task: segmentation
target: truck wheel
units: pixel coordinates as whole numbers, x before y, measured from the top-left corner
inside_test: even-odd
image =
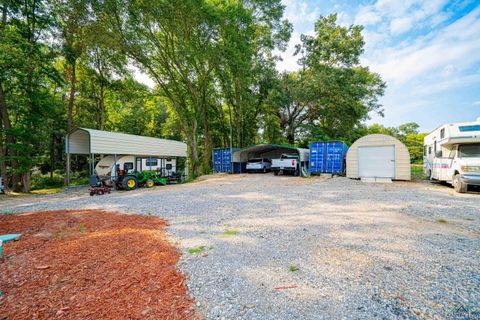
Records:
[[[456,174],[453,179],[452,184],[456,192],[460,193],[464,193],[467,192],[468,185],[461,181],[460,176],[459,174]]]
[[[266,173],[267,171],[266,167],[263,167],[263,173]]]
[[[136,189],[138,187],[138,183],[136,178],[132,176],[128,176],[123,179],[123,188],[128,191]]]
[[[152,188],[154,185],[154,181],[150,179],[145,182],[145,187],[148,188]]]
[[[273,170],[274,175],[277,176],[279,172],[277,171],[279,170]]]

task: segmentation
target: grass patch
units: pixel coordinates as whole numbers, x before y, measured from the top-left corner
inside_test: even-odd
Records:
[[[208,250],[212,250],[213,248],[213,246],[196,246],[198,247],[193,247],[188,249],[188,253],[191,255],[194,255],[202,253]]]
[[[8,211],[3,211],[5,212],[0,212],[0,215],[12,215],[16,214],[16,212]]]
[[[223,234],[224,237],[229,237],[234,236],[239,234],[240,232],[239,230],[231,229],[226,229]]]
[[[289,268],[290,273],[291,272],[295,272],[299,270],[299,268],[297,266],[293,265],[292,264]]]
[[[442,218],[440,219],[435,220],[439,223],[448,223],[448,221]]]
[[[411,173],[412,179],[417,180],[427,180],[430,179],[426,176],[425,175],[423,171],[423,165],[421,164],[412,164],[411,167]]]
[[[64,191],[66,189],[63,187],[58,187],[56,188],[43,189],[37,190],[33,190],[29,193],[33,194],[46,195],[50,194],[54,194],[59,193]]]
[[[82,223],[80,224],[79,225],[78,229],[80,233],[83,233],[85,230],[85,228],[83,224]]]

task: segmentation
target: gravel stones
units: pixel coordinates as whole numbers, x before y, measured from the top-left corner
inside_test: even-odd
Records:
[[[327,179],[322,177],[308,179],[267,174],[207,176],[198,182],[182,185],[113,193],[108,196],[90,198],[85,192],[0,201],[3,211],[19,211],[70,208],[99,208],[158,215],[170,222],[168,231],[171,239],[178,242],[183,253],[180,266],[187,276],[187,285],[197,302],[197,308],[205,319],[355,319],[374,318],[379,319],[454,318],[465,309],[472,314],[480,309],[480,196],[476,194],[457,194],[449,187],[421,182],[396,182],[392,184],[368,184],[344,178]],[[202,246],[207,249],[191,255],[189,249]],[[289,270],[292,265],[299,269],[294,272]]]

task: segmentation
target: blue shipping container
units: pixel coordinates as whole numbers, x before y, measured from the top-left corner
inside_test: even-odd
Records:
[[[313,173],[327,173],[343,175],[345,171],[345,160],[348,149],[348,146],[344,142],[340,141],[328,141],[326,142],[315,142],[311,143],[310,148],[310,171]]]
[[[218,148],[213,150],[213,165],[214,173],[228,173],[226,172],[232,173],[232,167],[233,169],[233,173],[237,173],[240,172],[240,168],[236,166],[232,166],[233,152],[234,152],[240,149],[236,148],[231,149],[229,148]]]

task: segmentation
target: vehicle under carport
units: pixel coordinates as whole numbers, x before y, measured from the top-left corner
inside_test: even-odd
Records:
[[[301,169],[300,171],[302,176],[308,175],[309,154],[309,150],[301,148],[275,144],[259,144],[244,148],[233,153],[233,163],[238,165],[242,168],[240,172],[245,172],[245,165],[250,159],[257,158],[277,159],[283,154],[289,154],[298,155],[301,165]]]

